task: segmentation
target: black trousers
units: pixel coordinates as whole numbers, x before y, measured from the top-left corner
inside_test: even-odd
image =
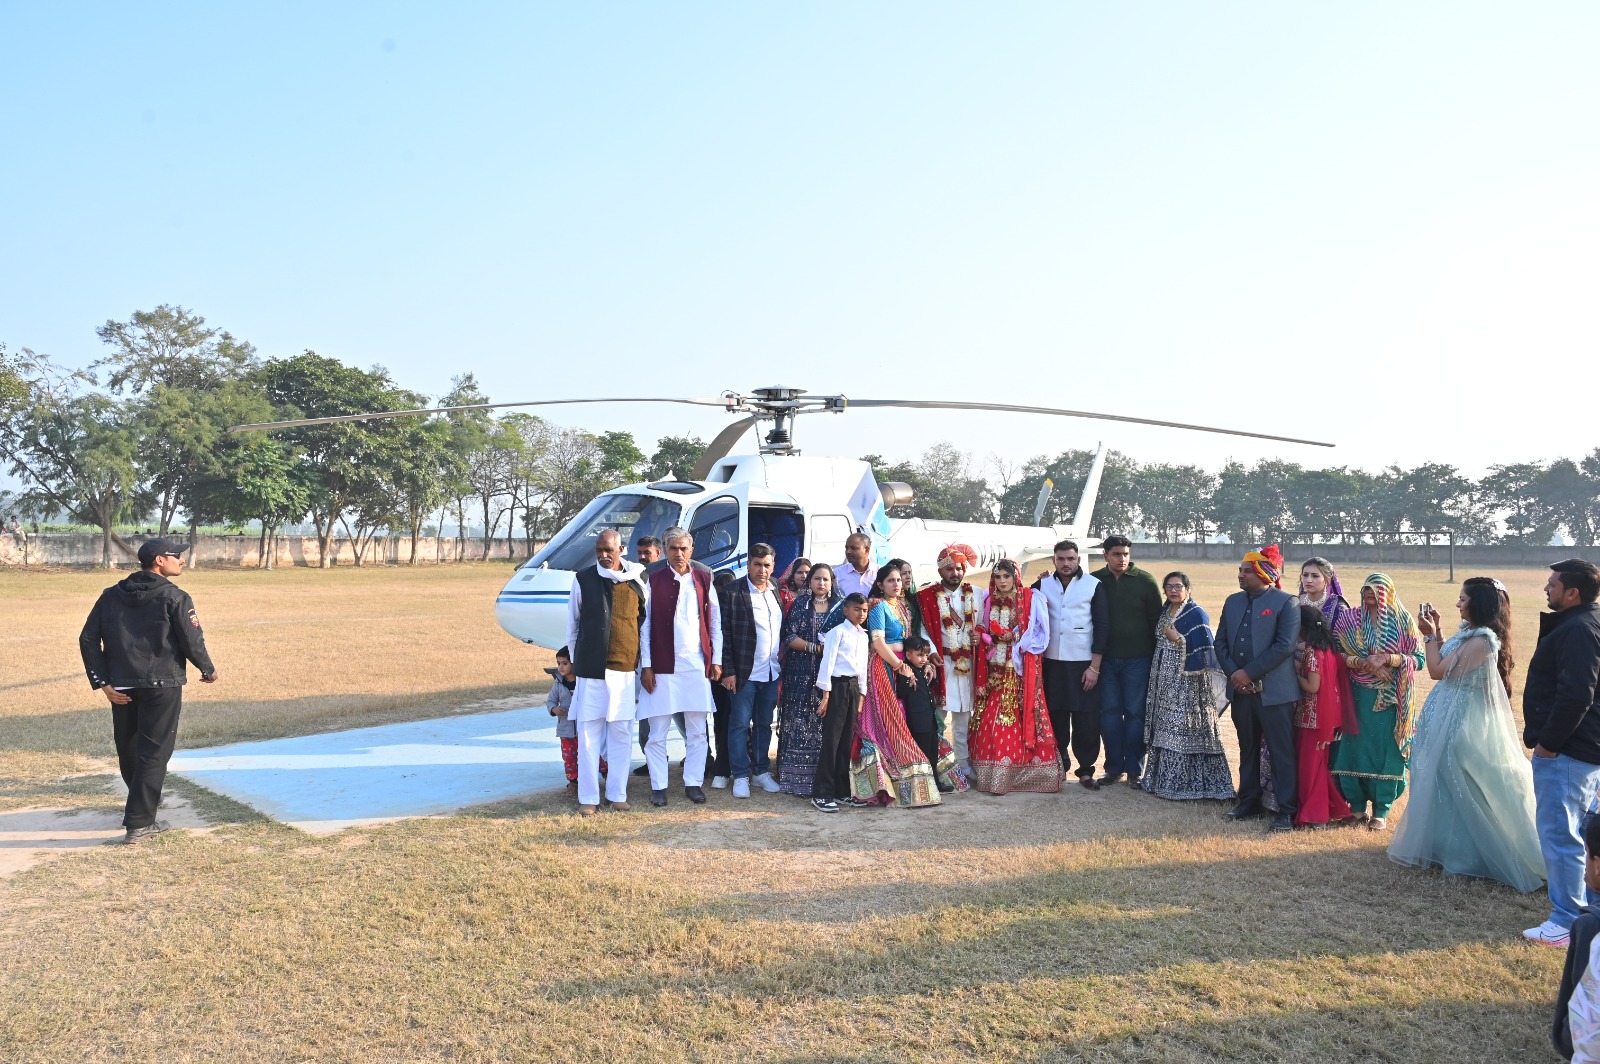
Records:
[[[914,741],[921,750],[931,767],[937,768],[939,734],[936,717],[933,709],[930,704],[926,709],[913,710],[908,708],[906,712],[907,727]]]
[[[1081,685],[1090,662],[1084,661],[1061,661],[1043,658],[1042,678],[1045,697],[1063,768],[1071,770],[1071,761],[1075,757],[1078,763],[1076,774],[1080,777],[1093,776],[1101,748],[1101,701],[1098,687],[1086,693]]]
[[[730,776],[728,736],[732,694],[718,682],[712,684],[712,695],[714,706],[712,722],[712,734],[714,749],[708,752],[706,776],[711,777],[726,777]]]
[[[129,789],[123,824],[127,828],[146,827],[155,821],[169,760],[174,749],[181,707],[182,686],[131,689],[126,692],[133,699],[128,704],[112,706],[114,736],[121,777]]]
[[[831,678],[831,691],[824,721],[823,739],[812,791],[813,798],[823,799],[841,799],[849,797],[851,792],[850,779],[853,739],[861,701],[860,685],[855,677],[836,676]]]
[[[1297,809],[1297,754],[1293,730],[1294,703],[1263,705],[1260,694],[1242,694],[1235,691],[1232,695],[1232,712],[1240,749],[1240,782],[1237,801],[1241,807],[1259,806],[1262,798],[1259,749],[1264,735],[1271,756],[1275,793],[1281,815],[1293,816]]]

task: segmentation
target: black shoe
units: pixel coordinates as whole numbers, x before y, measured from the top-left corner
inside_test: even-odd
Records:
[[[668,805],[667,792],[663,789],[652,789],[651,794],[651,804],[656,807],[664,807]]]
[[[1077,780],[1080,785],[1089,790],[1094,791],[1101,789],[1101,785],[1097,782],[1092,774],[1077,777]]]
[[[127,828],[124,840],[125,843],[130,845],[139,843],[169,830],[170,826],[169,822],[162,820],[157,820],[151,824],[136,828]]]
[[[811,801],[813,808],[820,812],[829,813],[834,813],[838,812],[839,806],[833,799],[813,798]]]
[[[700,786],[685,786],[685,795],[693,804],[704,804],[707,800],[705,794]]]
[[[936,784],[937,788],[940,793],[953,793],[957,790],[954,785],[945,782],[941,780],[936,780]]]
[[[649,768],[648,764],[637,767],[632,771],[632,775],[639,776],[647,776],[649,773]]]
[[[1271,824],[1269,830],[1274,833],[1281,832],[1288,832],[1292,831],[1294,827],[1292,814],[1286,813],[1279,813]]]
[[[1235,820],[1242,820],[1263,815],[1264,811],[1258,803],[1241,803],[1225,814],[1228,819]]]

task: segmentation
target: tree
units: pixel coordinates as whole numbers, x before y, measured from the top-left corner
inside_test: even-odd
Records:
[[[272,569],[277,531],[285,522],[299,520],[309,508],[310,488],[304,481],[303,470],[289,444],[273,436],[260,433],[225,435],[195,485],[193,493],[186,506],[197,521],[211,519],[240,525],[252,520],[259,521],[258,566]]]
[[[899,518],[916,517],[934,520],[981,522],[994,520],[995,499],[984,480],[974,470],[972,457],[948,442],[939,442],[930,447],[917,462],[903,462],[890,465],[879,455],[863,456],[879,482],[904,482],[913,489],[912,504],[888,508],[890,516]]]
[[[1573,539],[1575,544],[1581,546],[1595,546],[1598,525],[1597,498],[1600,482],[1600,461],[1594,453],[1581,464],[1565,458],[1552,462],[1539,479],[1538,492],[1548,513]],[[1594,472],[1585,471],[1588,465]]]
[[[681,436],[668,436],[658,440],[657,448],[651,457],[643,478],[650,481],[657,481],[672,476],[682,479],[690,476],[704,454],[707,446],[699,437]]]
[[[396,446],[403,433],[392,418],[366,422],[351,422],[295,428],[282,433],[285,441],[293,448],[301,470],[298,480],[308,489],[307,508],[318,537],[321,568],[331,566],[330,548],[335,527],[349,508],[370,488],[369,470],[382,465],[384,449]],[[259,371],[267,396],[281,413],[294,417],[324,417],[384,410],[395,390],[381,367],[365,372],[309,350],[294,358],[269,360]]]
[[[1076,449],[1064,452],[1052,459],[1037,455],[1023,466],[1021,473],[1000,498],[1000,519],[1002,523],[1031,525],[1038,495],[1047,476],[1055,484],[1043,520],[1049,524],[1066,524],[1073,520],[1094,456],[1092,451]],[[1110,451],[1107,455],[1100,488],[1089,528],[1078,530],[1083,535],[1125,533],[1134,529],[1137,510],[1135,486],[1139,471],[1139,465],[1121,452]]]
[[[138,441],[121,404],[101,394],[81,391],[85,376],[62,372],[45,359],[27,352],[32,375],[26,379],[27,393],[0,422],[0,456],[6,460],[11,474],[22,479],[27,489],[22,497],[29,505],[58,511],[100,528],[102,535],[102,567],[111,567],[113,543],[131,555],[135,551],[114,532],[118,521],[142,508],[146,501],[139,496],[136,462]]]
[[[1216,487],[1216,478],[1197,466],[1159,463],[1142,467],[1134,483],[1132,497],[1137,507],[1141,525],[1156,536],[1157,542],[1168,543],[1183,533],[1192,533],[1198,538],[1204,537],[1210,511],[1211,497]]]
[[[1212,506],[1214,520],[1233,544],[1249,544],[1271,542],[1280,538],[1283,531],[1293,526],[1294,515],[1289,504],[1287,487],[1304,471],[1297,464],[1265,459],[1248,469],[1236,460],[1230,460],[1218,475]]]
[[[1329,534],[1346,532],[1350,528],[1361,527],[1358,513],[1368,475],[1342,467],[1325,469],[1302,469],[1294,472],[1285,488],[1285,498],[1294,528],[1309,532]]]
[[[1551,511],[1541,493],[1541,483],[1546,471],[1544,464],[1536,462],[1494,465],[1480,483],[1480,489],[1486,502],[1500,510],[1506,532],[1504,537],[1507,542],[1541,547],[1550,543],[1559,525],[1559,520]]]
[[[110,367],[108,386],[113,393],[120,393],[126,387],[137,393],[156,385],[193,390],[208,390],[244,376],[256,365],[252,345],[235,339],[230,333],[205,326],[205,319],[180,306],[162,305],[151,311],[135,311],[127,322],[108,321],[96,331],[102,342],[115,348],[113,353],[96,362],[91,368]]]

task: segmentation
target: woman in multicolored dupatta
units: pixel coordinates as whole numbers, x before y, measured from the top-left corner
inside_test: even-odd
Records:
[[[931,766],[912,736],[894,687],[894,675],[910,675],[911,669],[903,660],[903,640],[910,631],[910,611],[903,592],[903,572],[892,562],[880,568],[873,590],[873,604],[867,622],[870,644],[869,675],[861,681],[862,700],[856,727],[856,755],[852,761],[852,805],[889,804],[910,807],[940,804],[941,789],[956,790],[965,786],[953,776],[955,758],[947,743],[941,743],[939,765]]]
[[[1213,634],[1208,614],[1192,599],[1190,579],[1184,572],[1170,572],[1162,582],[1167,604],[1156,625],[1157,643],[1147,695],[1146,731],[1147,763],[1139,785],[1148,792],[1169,800],[1233,799],[1235,792],[1231,772],[1218,730],[1218,717],[1226,701],[1226,679],[1216,659]]]
[[[821,627],[829,611],[843,598],[834,586],[832,568],[824,562],[808,568],[809,591],[795,600],[786,612],[782,628],[782,670],[778,711],[778,779],[781,792],[807,797],[812,796],[812,787],[822,750],[824,721],[817,711],[821,695],[816,685],[823,638]]]
[[[796,557],[776,580],[777,591],[781,607],[786,615],[795,601],[800,598],[808,598],[809,576],[812,566],[810,561],[803,557]]]
[[[1386,830],[1389,809],[1405,790],[1407,760],[1418,717],[1413,683],[1416,669],[1425,663],[1424,648],[1416,624],[1401,603],[1392,578],[1382,573],[1369,574],[1360,591],[1361,605],[1346,612],[1334,634],[1337,647],[1352,675],[1354,715],[1359,719],[1359,734],[1345,734],[1333,756],[1332,772],[1357,821],[1364,819],[1372,830]]]
[[[981,604],[977,627],[982,644],[976,656],[975,687],[980,699],[971,727],[969,747],[976,789],[997,796],[1011,791],[1060,792],[1063,772],[1043,693],[1041,660],[1049,641],[1048,611],[1032,590],[1022,586],[1017,563],[1004,558],[993,565],[989,592]]]

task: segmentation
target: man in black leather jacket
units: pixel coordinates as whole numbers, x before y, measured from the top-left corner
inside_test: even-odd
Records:
[[[1554,563],[1545,593],[1552,612],[1540,615],[1540,637],[1529,663],[1524,690],[1524,743],[1533,748],[1532,774],[1536,804],[1536,822],[1546,866],[1551,915],[1545,922],[1524,932],[1525,937],[1543,944],[1565,946],[1581,909],[1596,899],[1585,887],[1582,821],[1600,786],[1600,603],[1600,568],[1579,558]]]
[[[164,537],[145,542],[138,551],[141,570],[101,593],[80,635],[80,650],[90,684],[110,701],[120,772],[129,792],[125,812],[126,843],[135,843],[166,830],[169,824],[155,820],[168,763],[175,744],[187,661],[200,669],[202,682],[213,683],[217,677],[191,597],[170,581],[183,572],[186,545]]]

